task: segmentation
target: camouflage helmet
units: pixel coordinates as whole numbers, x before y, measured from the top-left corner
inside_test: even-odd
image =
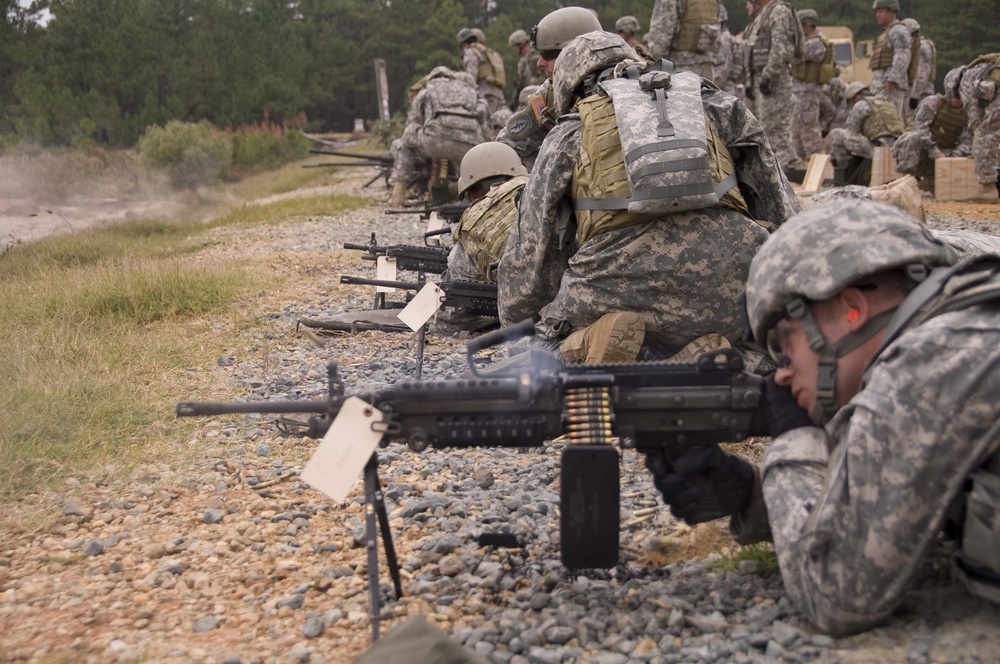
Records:
[[[475,77],[471,74],[463,70],[453,72],[452,76],[454,79],[468,86],[475,88],[478,86]]]
[[[476,36],[472,28],[467,27],[462,29],[457,33],[456,38],[458,44],[461,45],[472,39],[474,39]]]
[[[866,90],[870,90],[866,84],[859,81],[855,81],[845,86],[843,98],[844,100],[849,101],[855,97],[858,94]]]
[[[463,194],[468,188],[485,179],[493,177],[512,177],[518,175],[526,175],[527,171],[514,149],[505,144],[496,142],[486,142],[474,146],[466,153],[461,162],[458,186],[459,194]]]
[[[603,31],[593,31],[580,36],[570,42],[561,52],[555,64],[553,75],[554,108],[557,115],[567,114],[572,107],[575,93],[588,75],[610,68],[625,60],[639,61],[641,56],[617,34]]]
[[[522,29],[518,29],[511,33],[508,40],[508,45],[511,47],[517,47],[524,44],[528,44],[529,40],[527,33]]]
[[[720,3],[719,5],[718,18],[719,23],[724,23],[728,22],[728,12],[725,6]]]
[[[542,51],[561,50],[573,39],[583,34],[594,31],[603,30],[595,14],[590,10],[580,7],[564,7],[551,12],[541,19],[537,25],[532,29],[531,39],[533,48]]]
[[[818,13],[813,9],[806,8],[798,11],[797,16],[800,22],[803,23],[810,22],[814,27],[819,25]]]
[[[498,109],[491,114],[490,119],[491,124],[494,129],[499,129],[505,127],[507,122],[513,114],[510,108],[502,104]]]
[[[636,17],[629,15],[628,16],[624,16],[618,19],[615,24],[615,31],[619,33],[625,33],[633,35],[640,30],[640,25]]]
[[[520,108],[528,105],[529,98],[537,94],[539,87],[538,85],[529,85],[521,89],[518,96],[518,107]]]
[[[876,10],[881,8],[888,9],[896,13],[899,13],[900,7],[898,0],[874,0],[872,8]]]
[[[957,256],[953,249],[937,238],[915,218],[894,205],[863,199],[837,202],[816,207],[792,217],[775,231],[752,260],[746,287],[747,321],[754,340],[763,340],[771,326],[798,300],[821,301],[832,297],[863,278],[884,271],[915,265],[931,268],[956,263]]]
[[[485,34],[483,32],[480,28],[471,28],[472,35],[476,38],[478,42],[485,44],[486,40]]]
[[[911,18],[905,18],[900,21],[906,28],[912,34],[919,32],[921,26],[915,19]]]
[[[945,95],[954,98],[959,98],[959,92],[958,87],[965,69],[963,65],[962,67],[951,69],[945,76],[943,82],[944,91]]]

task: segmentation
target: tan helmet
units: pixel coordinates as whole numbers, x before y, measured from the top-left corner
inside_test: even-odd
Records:
[[[553,70],[554,107],[558,116],[568,113],[573,106],[575,92],[588,75],[610,68],[625,60],[640,61],[640,55],[617,34],[603,31],[593,31],[573,39],[561,52]]]
[[[533,48],[540,51],[561,50],[573,39],[583,34],[597,30],[603,30],[595,14],[590,10],[580,7],[564,7],[551,12],[541,19],[537,25],[532,29],[531,39]]]
[[[849,102],[851,100],[858,94],[865,90],[869,90],[868,86],[864,83],[859,81],[854,81],[846,86],[844,92],[843,99]]]
[[[900,21],[908,30],[912,34],[919,32],[920,28],[920,24],[916,20],[912,18],[905,18]]]
[[[512,177],[518,175],[526,175],[527,171],[514,149],[505,144],[496,142],[487,142],[476,145],[469,150],[462,159],[458,184],[459,194],[463,194],[468,188],[485,179],[493,177]]]
[[[900,10],[900,6],[898,0],[874,0],[872,9],[875,10],[882,8],[888,9],[898,14]]]
[[[508,45],[511,47],[517,47],[530,42],[527,33],[522,29],[518,29],[511,33],[508,40]]]
[[[801,23],[811,23],[814,27],[819,25],[818,15],[815,9],[806,8],[798,11],[797,14],[798,18]]]
[[[619,33],[624,33],[632,35],[636,34],[640,29],[640,25],[638,19],[634,16],[628,15],[618,19],[615,24],[615,31]]]
[[[485,44],[486,40],[485,35],[481,29],[477,28],[471,28],[471,32],[478,42]]]
[[[957,99],[959,96],[959,92],[958,87],[965,69],[965,66],[952,69],[945,75],[943,82],[944,92],[946,96]]]
[[[456,38],[458,45],[461,45],[472,39],[476,36],[472,28],[467,27],[462,29],[457,33]]]

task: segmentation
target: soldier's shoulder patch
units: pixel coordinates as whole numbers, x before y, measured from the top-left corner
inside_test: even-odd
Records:
[[[526,132],[532,123],[526,118],[522,117],[513,117],[508,123],[507,128],[509,135],[514,136],[520,135]]]

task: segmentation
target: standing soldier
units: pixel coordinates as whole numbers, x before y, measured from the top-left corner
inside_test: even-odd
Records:
[[[968,116],[970,129],[973,133],[973,151],[977,178],[984,188],[984,193],[997,182],[998,146],[1000,142],[1000,53],[993,53],[978,57],[964,69],[959,85],[959,94]]]
[[[648,60],[652,59],[645,47],[635,38],[640,29],[640,25],[638,20],[635,16],[627,15],[619,18],[615,24],[615,32],[628,44],[633,47],[639,55]]]
[[[959,67],[948,72],[944,80],[944,94],[927,97],[920,102],[915,114],[912,129],[901,136],[893,146],[892,151],[898,173],[911,174],[921,180],[921,187],[931,191],[934,174],[934,160],[946,157],[965,157],[972,154],[972,136],[967,123],[968,117],[958,94],[958,85],[962,71]]]
[[[935,94],[936,68],[936,47],[933,41],[920,34],[920,25],[914,18],[906,18],[901,21],[911,33],[911,39],[916,40],[918,52],[914,76],[910,89],[907,112],[904,118],[909,126],[913,117],[913,113],[921,100]]]
[[[740,80],[739,73],[742,63],[742,57],[735,39],[728,29],[728,12],[724,6],[720,4],[719,9],[719,16],[720,36],[713,66],[713,75],[715,83],[723,90],[733,95],[737,94],[737,84]]]
[[[653,7],[648,36],[651,56],[656,59],[665,58],[671,61],[679,71],[691,71],[710,81],[714,80],[713,68],[720,32],[718,21],[720,3],[716,0],[656,0]]]
[[[831,151],[835,164],[835,185],[867,184],[869,179],[864,176],[866,169],[870,172],[873,145],[891,146],[905,129],[902,119],[893,104],[884,98],[871,95],[869,88],[860,82],[853,82],[846,87],[845,96],[849,110],[845,128],[832,130],[830,134]]]
[[[464,28],[457,33],[457,41],[463,52],[463,64],[462,69],[472,75],[476,80],[480,93],[485,99],[491,114],[505,104],[503,89],[506,83],[503,60],[499,54],[485,45],[482,31],[474,28]]]
[[[800,162],[805,164],[813,154],[822,150],[822,129],[820,119],[820,109],[825,95],[823,87],[833,79],[834,75],[833,49],[827,38],[818,31],[818,13],[812,9],[802,9],[797,14],[803,29],[804,37],[802,57],[793,62],[792,70],[794,98],[794,113],[792,123],[792,136],[793,146]]]
[[[871,91],[877,96],[889,100],[896,108],[902,118],[909,95],[911,75],[910,66],[915,54],[913,42],[910,32],[897,17],[900,8],[897,0],[874,0],[873,6],[877,23],[883,28],[875,43],[870,62],[872,73]]]
[[[511,34],[508,41],[509,45],[518,53],[519,57],[514,78],[515,94],[519,94],[526,86],[537,86],[543,83],[547,77],[538,64],[539,53],[531,47],[527,33],[523,29],[518,29]]]
[[[759,118],[780,166],[785,170],[801,168],[791,147],[791,124],[793,112],[792,90],[790,65],[793,59],[801,53],[803,38],[802,28],[793,8],[786,0],[760,0],[757,4],[758,9],[747,38],[747,46],[750,50],[750,73],[746,93],[750,98],[756,98],[757,117]]]

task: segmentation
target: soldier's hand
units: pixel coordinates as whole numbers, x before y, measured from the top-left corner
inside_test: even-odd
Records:
[[[763,399],[764,411],[771,437],[776,437],[788,431],[799,428],[816,426],[805,409],[798,404],[789,387],[777,385],[773,375],[766,379],[764,387]]]
[[[909,100],[909,109],[914,110],[918,107],[919,99],[914,97],[910,97]]]
[[[661,464],[651,463],[651,456],[647,456],[647,466],[654,471],[654,483],[674,516],[692,525],[730,515],[747,509],[750,505],[756,473],[752,464],[743,458],[726,453],[715,445],[694,449],[670,463],[663,470]]]
[[[765,80],[761,81],[758,87],[761,93],[766,96],[771,96],[771,87],[769,78]]]

